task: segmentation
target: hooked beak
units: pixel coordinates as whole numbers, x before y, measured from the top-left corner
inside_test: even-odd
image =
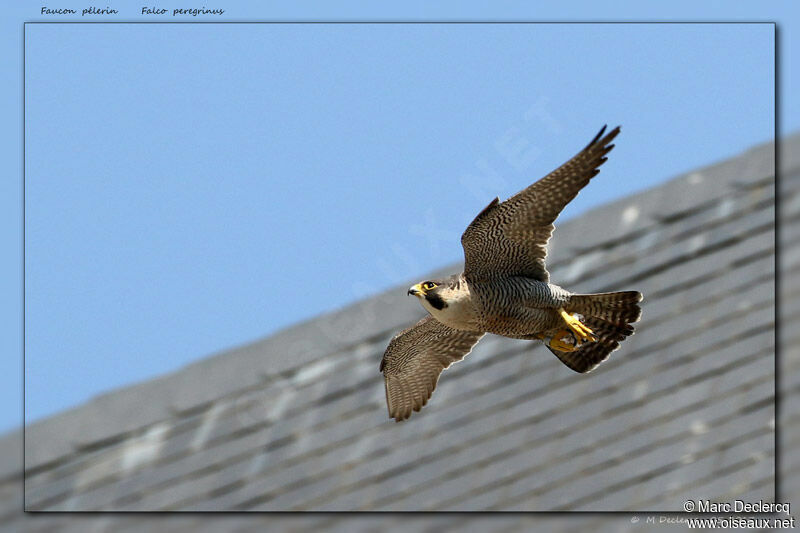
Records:
[[[424,292],[421,287],[421,284],[417,284],[408,289],[410,290],[408,290],[407,294],[410,295],[418,296],[420,295],[424,293]]]

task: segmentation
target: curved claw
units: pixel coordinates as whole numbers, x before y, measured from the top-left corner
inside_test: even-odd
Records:
[[[576,317],[567,312],[562,308],[558,308],[559,313],[575,336],[580,342],[596,342],[597,338],[589,327],[584,324]]]

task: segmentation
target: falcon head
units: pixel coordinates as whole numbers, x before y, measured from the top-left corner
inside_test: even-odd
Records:
[[[409,288],[408,294],[418,297],[425,308],[427,304],[437,310],[441,310],[447,307],[448,304],[444,296],[446,292],[447,280],[427,280],[419,283]]]
[[[423,281],[409,288],[408,294],[415,296],[419,299],[422,305],[430,312],[436,314],[436,311],[442,311],[462,299],[469,294],[466,283],[458,274],[447,278]]]

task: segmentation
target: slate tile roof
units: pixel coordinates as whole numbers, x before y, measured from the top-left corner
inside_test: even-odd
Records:
[[[445,372],[430,406],[401,425],[388,421],[378,363],[391,335],[422,316],[418,306],[402,297],[408,285],[297,326],[264,340],[202,360],[175,373],[111,393],[26,428],[25,509],[40,511],[117,510],[599,510],[680,511],[686,498],[775,500],[775,211],[774,146],[769,144],[601,207],[557,226],[549,260],[553,280],[577,291],[639,289],[645,294],[642,320],[635,335],[594,372],[584,376],[569,371],[540,345],[488,336],[466,360]],[[452,515],[410,517],[371,514],[356,521],[342,515],[226,517],[222,523],[195,516],[162,518],[101,516],[69,521],[61,515],[20,517],[16,458],[21,445],[18,431],[0,442],[0,522],[13,528],[23,525],[34,531],[54,527],[123,531],[151,526],[173,531],[262,530],[265,520],[298,529],[366,530],[402,524],[405,530],[517,531],[547,522],[557,531],[640,528],[623,518],[504,515],[478,517],[477,524]],[[782,320],[788,324],[800,317],[800,134],[782,142],[781,220]],[[795,474],[783,483],[784,498],[800,495],[800,455],[789,451],[800,447],[800,334],[792,327],[783,327],[781,386],[788,398],[781,404],[783,471]]]

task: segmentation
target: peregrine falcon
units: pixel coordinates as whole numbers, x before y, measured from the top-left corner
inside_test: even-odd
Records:
[[[551,283],[545,265],[546,245],[554,229],[553,222],[562,210],[597,173],[614,145],[610,144],[620,131],[619,126],[605,135],[605,125],[591,142],[575,156],[556,170],[503,202],[496,198],[470,223],[461,238],[465,258],[464,271],[448,278],[423,281],[411,287],[407,293],[416,297],[430,315],[393,337],[379,365],[384,377],[389,416],[401,422],[427,403],[443,370],[465,357],[486,333],[518,339],[541,341],[569,368],[580,373],[589,372],[606,359],[633,330],[632,324],[640,320],[642,293],[634,291],[593,294],[576,294]]]

